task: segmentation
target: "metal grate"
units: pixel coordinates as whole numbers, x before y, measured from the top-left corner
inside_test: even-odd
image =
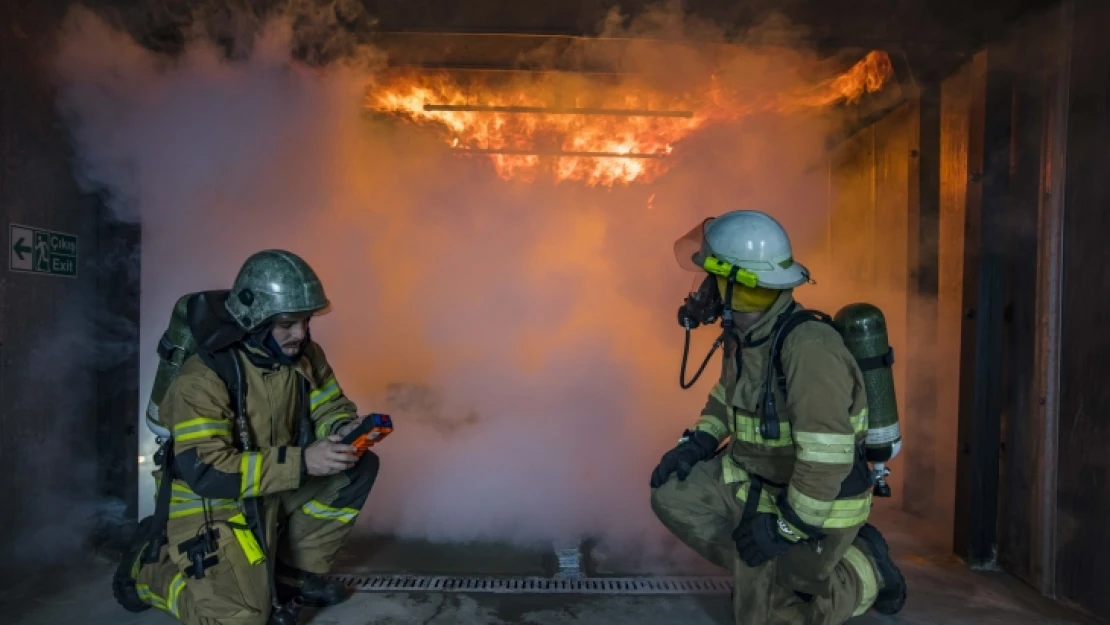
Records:
[[[535,577],[514,577],[510,578],[392,575],[361,576],[357,575],[334,575],[330,577],[344,584],[348,589],[363,592],[407,592],[411,591],[436,592],[515,594],[583,594],[606,595],[663,595],[730,594],[732,589],[731,577],[678,577],[559,579]]]

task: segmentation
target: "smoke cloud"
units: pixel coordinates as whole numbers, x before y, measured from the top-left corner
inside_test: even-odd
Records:
[[[142,222],[141,382],[143,410],[156,369],[155,346],[177,297],[187,292],[228,287],[242,261],[260,248],[285,248],[304,256],[322,277],[334,310],[314,321],[313,334],[325,349],[346,392],[364,411],[391,411],[399,428],[377,449],[384,467],[359,524],[364,530],[446,541],[497,539],[526,544],[593,536],[618,547],[672,544],[649,509],[648,475],[662,454],[698,416],[716,364],[694,390],[682,392],[676,382],[683,335],[673,316],[692,280],[673,261],[671,243],[704,217],[737,208],[759,208],[775,214],[791,231],[800,261],[823,245],[828,180],[822,164],[828,119],[763,111],[696,133],[683,142],[669,171],[648,184],[605,187],[501,180],[486,159],[453,156],[432,132],[403,122],[367,116],[361,105],[370,78],[384,63],[383,53],[358,45],[327,63],[307,65],[294,58],[297,28],[290,19],[262,20],[241,37],[232,59],[201,32],[174,58],[153,53],[88,10],[75,8],[65,21],[56,67],[63,82],[60,102],[76,142],[79,176],[89,188],[106,189],[119,217]],[[813,60],[801,52],[741,48],[721,75],[754,97],[765,87],[780,91],[810,80]],[[672,7],[651,12],[646,20],[607,20],[603,32],[722,40],[708,24],[682,20]],[[645,49],[635,68],[660,84],[708,74],[701,57],[658,59]],[[691,359],[699,359],[713,337],[707,331],[695,337]],[[153,494],[146,464],[140,504],[149,511]],[[815,256],[810,268],[821,277],[821,261]],[[141,453],[153,452],[149,436]]]

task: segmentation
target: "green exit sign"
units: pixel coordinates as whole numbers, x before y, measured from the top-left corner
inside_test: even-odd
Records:
[[[52,231],[11,223],[9,227],[9,270],[17,272],[77,278],[78,238],[74,235]]]

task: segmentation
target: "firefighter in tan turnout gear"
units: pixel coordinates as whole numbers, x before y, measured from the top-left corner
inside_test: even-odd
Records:
[[[338,441],[359,423],[355,406],[344,394],[320,346],[309,335],[310,318],[330,306],[319,279],[304,259],[283,250],[264,250],[245,261],[231,290],[190,294],[181,299],[159,350],[164,362],[178,368],[153,414],[169,442],[155,477],[160,498],[153,517],[145,518],[113,581],[114,594],[123,607],[136,612],[156,606],[188,625],[255,625],[295,623],[299,605],[328,606],[345,599],[344,587],[324,577],[359,513],[377,476],[379,460],[371,451],[355,456],[355,449]],[[164,380],[161,366],[151,404]]]
[[[873,607],[885,615],[899,612],[906,598],[905,583],[879,531],[867,522],[872,496],[872,481],[864,453],[868,407],[863,374],[838,331],[821,314],[803,310],[793,298],[793,289],[809,281],[807,268],[793,260],[791,245],[780,223],[758,211],[734,211],[704,222],[675,245],[680,264],[708,273],[701,295],[720,296],[724,351],[722,373],[693,429],[685,431],[676,447],[664,455],[651,477],[653,511],[669,530],[705,558],[734,572],[734,614],[737,625],[800,624],[837,625]],[[718,446],[731,436],[728,446],[718,452]]]

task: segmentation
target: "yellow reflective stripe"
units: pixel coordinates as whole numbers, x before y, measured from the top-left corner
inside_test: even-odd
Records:
[[[704,432],[712,436],[720,442],[729,434],[728,429],[726,424],[720,419],[714,415],[703,414],[695,425],[693,430]]]
[[[324,418],[316,425],[316,435],[317,439],[322,439],[326,438],[328,432],[333,424],[339,420],[351,417],[350,413],[340,413]]]
[[[185,581],[182,573],[178,573],[173,579],[170,584],[169,590],[169,594],[167,602],[168,611],[175,617],[179,617],[178,602],[179,596],[181,592],[185,587]]]
[[[171,501],[169,508],[169,518],[179,518],[202,513],[204,510],[204,501],[198,500],[194,501]],[[225,499],[208,500],[208,510],[233,509],[238,509],[238,504],[235,500]]]
[[[793,437],[796,444],[796,458],[801,461],[829,464],[852,464],[855,458],[856,434],[843,434],[795,432]]]
[[[263,454],[260,452],[245,452],[241,454],[241,461],[240,472],[242,476],[241,481],[241,496],[246,497],[258,496],[261,490],[261,483],[263,459]]]
[[[833,501],[824,501],[813,498],[800,492],[791,484],[788,488],[787,501],[801,520],[806,524],[817,527],[823,527],[825,522],[828,518],[833,505]]]
[[[314,410],[322,404],[334,398],[340,394],[340,390],[336,378],[333,376],[320,388],[310,393],[310,409]]]
[[[853,499],[844,499],[832,501],[822,501],[808,496],[798,491],[794,486],[789,485],[787,495],[787,500],[791,507],[800,519],[806,524],[822,528],[840,529],[853,527],[861,524],[867,520],[871,506],[872,495],[869,490],[865,497]]]
[[[726,388],[719,382],[713,386],[710,392],[710,397],[718,401],[723,404],[727,404],[727,399]]]
[[[200,417],[176,424],[173,428],[173,437],[176,441],[180,442],[204,438],[223,436],[231,436],[231,423],[224,419],[215,419]]]
[[[730,454],[723,457],[722,462],[722,475],[724,484],[734,484],[743,481],[747,481],[748,475],[746,471],[737,464]]]
[[[860,616],[869,609],[877,598],[878,590],[877,576],[873,566],[863,552],[853,544],[844,555],[844,562],[855,571],[860,581],[860,599],[853,613],[853,617]]]
[[[359,511],[352,508],[334,508],[326,505],[316,500],[311,500],[305,504],[301,508],[304,513],[314,518],[331,521],[338,521],[344,523],[351,523],[357,516]]]
[[[859,414],[849,416],[854,433],[859,434],[864,433],[868,428],[869,422],[868,415],[868,411],[865,407]]]
[[[154,607],[165,611],[167,607],[165,600],[151,591],[148,585],[144,584],[136,584],[137,593],[142,601]]]
[[[765,486],[760,493],[760,499],[757,505],[757,512],[774,514],[779,512],[773,496]],[[746,480],[737,490],[736,497],[739,501],[742,509],[745,506],[749,495],[750,481]]]
[[[174,481],[171,488],[171,500],[180,501],[200,500],[200,497],[184,484]],[[155,477],[155,491],[157,492],[161,486],[161,477]]]
[[[788,447],[794,444],[791,425],[788,421],[779,421],[780,437],[774,440],[768,440],[763,438],[759,430],[760,419],[737,412],[734,419],[736,425],[734,437],[740,441],[772,447]]]

